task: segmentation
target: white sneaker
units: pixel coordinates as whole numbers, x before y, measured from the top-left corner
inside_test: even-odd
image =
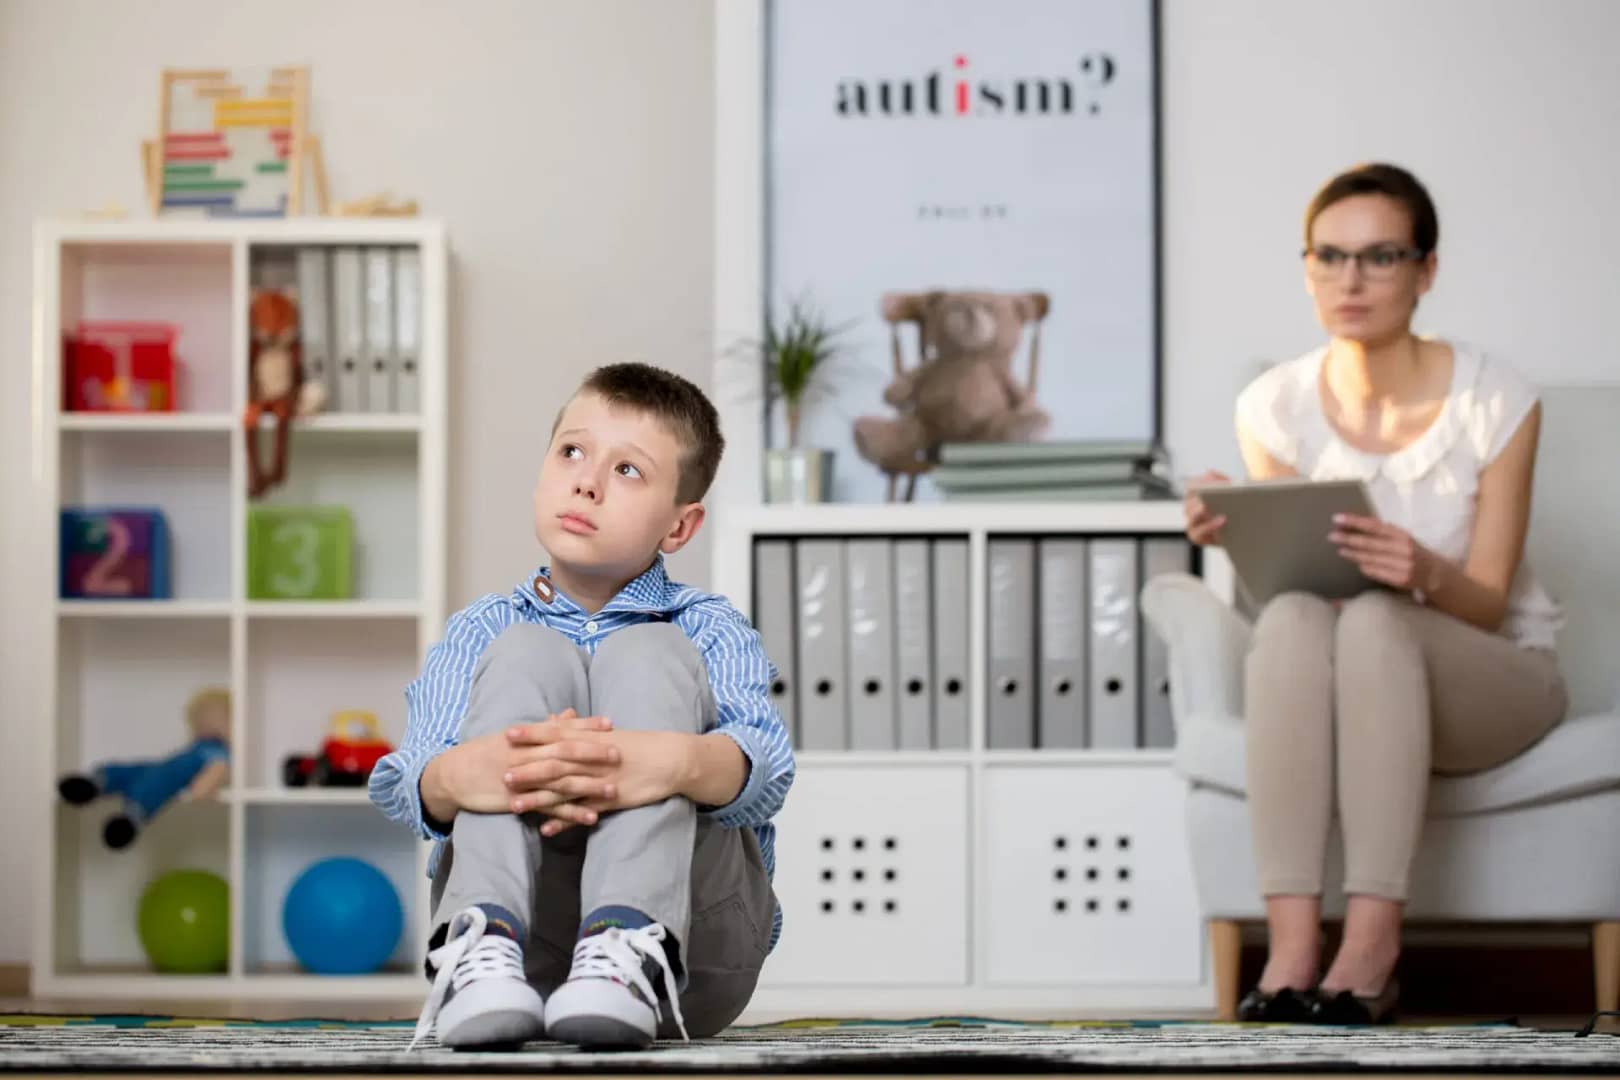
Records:
[[[434,1031],[440,1045],[453,1048],[515,1046],[544,1035],[544,999],[526,980],[521,945],[500,934],[486,934],[487,916],[479,908],[468,908],[457,914],[450,923],[445,944],[429,953],[428,961],[437,974],[409,1049],[413,1049],[427,1032]]]
[[[683,1039],[687,1037],[676,994],[675,979],[662,944],[667,935],[665,928],[657,923],[633,931],[614,927],[580,940],[575,946],[569,979],[551,995],[546,1012],[547,1035],[556,1040],[591,1049],[644,1049],[654,1041],[662,1009],[650,977],[662,972],[664,996]]]

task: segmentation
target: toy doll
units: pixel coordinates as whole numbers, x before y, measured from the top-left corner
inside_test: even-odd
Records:
[[[186,719],[192,735],[190,744],[165,759],[103,762],[88,773],[66,775],[57,785],[62,798],[72,805],[84,805],[104,795],[121,798],[121,809],[107,819],[102,837],[109,848],[126,848],[141,830],[164,806],[177,798],[187,801],[209,797],[228,781],[229,768],[230,698],[228,690],[215,687],[198,691],[187,704]]]

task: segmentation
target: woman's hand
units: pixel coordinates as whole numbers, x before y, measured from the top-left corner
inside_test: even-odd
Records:
[[[1443,567],[1441,559],[1417,542],[1405,529],[1380,519],[1348,514],[1336,514],[1329,539],[1338,546],[1340,555],[1355,563],[1366,577],[1403,590],[1432,593],[1438,590]]]
[[[1186,532],[1190,540],[1199,545],[1216,546],[1220,544],[1219,530],[1226,520],[1224,515],[1213,514],[1198,496],[1197,491],[1200,487],[1231,483],[1230,478],[1218,471],[1210,470],[1190,482],[1184,500],[1184,509],[1186,517]]]

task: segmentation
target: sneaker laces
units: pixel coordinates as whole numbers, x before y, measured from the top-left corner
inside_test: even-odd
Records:
[[[651,957],[662,971],[665,996],[683,1040],[690,1042],[679,1007],[674,975],[662,944],[668,933],[660,923],[633,930],[612,927],[583,939],[575,945],[570,978],[607,978],[634,987],[654,1009],[656,1019],[662,1019],[664,1014],[657,995],[644,970],[642,957]]]
[[[433,1029],[442,1006],[452,991],[459,992],[470,982],[487,977],[510,978],[526,981],[522,949],[516,941],[499,934],[486,934],[487,916],[480,908],[469,908],[456,915],[450,923],[445,944],[427,954],[428,963],[436,972],[432,988],[417,1023],[415,1034],[406,1052],[414,1049],[423,1036]]]

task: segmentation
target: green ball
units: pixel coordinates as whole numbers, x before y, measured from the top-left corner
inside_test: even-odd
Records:
[[[227,882],[215,873],[197,870],[179,870],[163,874],[151,882],[140,897],[137,934],[153,968],[161,972],[197,974],[226,972],[229,947],[229,903]]]

